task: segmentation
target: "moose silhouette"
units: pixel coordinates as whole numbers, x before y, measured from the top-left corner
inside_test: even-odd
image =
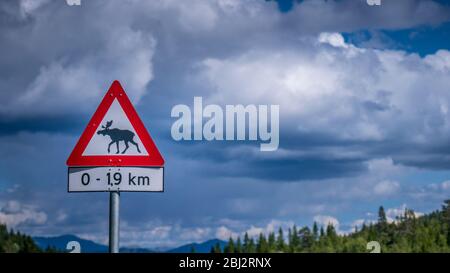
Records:
[[[110,153],[110,146],[115,143],[116,143],[117,150],[116,154],[120,153],[119,147],[119,143],[120,141],[124,141],[126,147],[125,148],[122,152],[123,155],[129,148],[128,142],[129,142],[136,146],[138,152],[141,153],[141,152],[138,145],[133,139],[135,134],[132,131],[128,130],[123,130],[116,128],[110,129],[111,126],[113,122],[113,120],[106,122],[106,126],[102,126],[103,130],[96,131],[98,135],[108,136],[112,139],[108,146],[108,153]]]

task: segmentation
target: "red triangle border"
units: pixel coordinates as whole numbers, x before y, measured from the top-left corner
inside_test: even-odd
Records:
[[[114,81],[95,112],[66,162],[68,166],[72,167],[116,166],[137,166],[160,167],[164,166],[164,160],[159,151],[138,115],[136,111],[118,80]],[[115,98],[123,109],[126,115],[148,153],[149,154],[144,156],[134,155],[107,155],[83,156],[82,154],[86,148],[95,132],[101,122],[112,104]]]

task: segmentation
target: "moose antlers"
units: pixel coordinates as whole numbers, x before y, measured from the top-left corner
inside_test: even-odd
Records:
[[[110,122],[109,120],[106,124],[106,126],[103,126],[102,124],[102,128],[107,129],[112,125],[113,121],[112,119]]]

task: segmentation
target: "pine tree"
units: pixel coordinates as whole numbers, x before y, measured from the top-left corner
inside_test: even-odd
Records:
[[[443,220],[445,224],[445,226],[444,230],[446,230],[447,244],[449,247],[450,245],[450,199],[446,200],[445,200],[443,205],[442,208],[442,212]]]
[[[314,242],[314,236],[309,228],[310,227],[305,226],[297,233],[299,233],[300,243],[300,250],[309,250],[312,246]]]
[[[313,235],[314,241],[317,241],[319,237],[318,231],[319,232],[317,223],[315,220],[313,226],[312,232],[313,230]]]
[[[326,232],[326,237],[328,241],[334,249],[331,251],[335,251],[335,247],[336,247],[338,242],[337,241],[337,236],[338,238],[334,225],[330,223],[327,225]]]
[[[381,224],[385,224],[387,223],[387,219],[385,211],[383,206],[380,206],[378,212],[378,223]]]
[[[325,234],[323,226],[321,226],[320,231],[320,238],[322,238],[326,235]]]
[[[222,250],[219,243],[216,243],[214,247],[214,252],[212,253],[222,253]]]
[[[256,248],[255,243],[253,238],[250,238],[249,241],[248,253],[256,253]]]
[[[326,236],[331,237],[335,237],[336,235],[336,231],[334,225],[331,223],[330,222],[327,226],[326,232]]]
[[[7,239],[8,235],[8,233],[6,225],[4,225],[0,224],[0,243]]]
[[[285,245],[283,231],[281,227],[280,227],[278,231],[278,234],[276,242],[276,250],[279,251],[284,252],[285,248]]]
[[[270,232],[268,238],[268,252],[275,252],[276,250],[276,241],[274,232]]]
[[[290,250],[291,252],[295,252],[299,249],[300,241],[300,240],[296,225],[294,225],[292,232],[292,237],[290,246]]]
[[[291,250],[293,245],[292,238],[293,240],[291,228],[288,228],[288,239],[287,248],[289,252],[292,252],[292,250]]]
[[[238,236],[236,244],[235,253],[241,253],[243,252],[242,247],[240,236],[239,238]]]
[[[235,247],[234,242],[232,238],[233,237],[230,237],[227,245],[225,249],[224,248],[224,253],[234,253],[235,251]]]
[[[243,251],[245,253],[250,253],[250,241],[247,231],[244,236]]]
[[[256,252],[259,253],[267,253],[268,251],[268,246],[267,241],[263,233],[260,233],[257,243],[256,248]]]

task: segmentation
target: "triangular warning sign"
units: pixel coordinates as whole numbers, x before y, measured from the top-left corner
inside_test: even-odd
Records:
[[[114,81],[87,126],[67,161],[67,166],[147,166],[162,167],[164,164],[164,160],[161,155],[125,92],[118,81]]]

